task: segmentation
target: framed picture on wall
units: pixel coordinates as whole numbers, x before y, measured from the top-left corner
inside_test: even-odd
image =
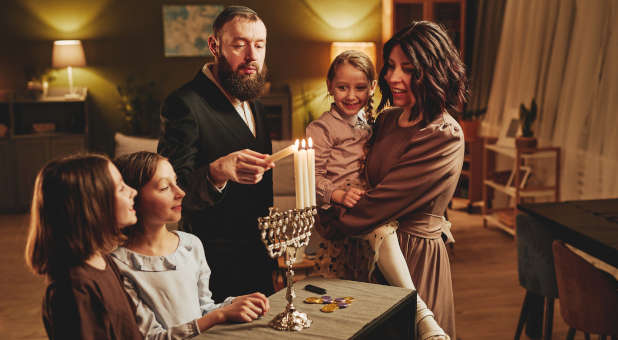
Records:
[[[210,56],[211,54],[208,48],[208,38],[212,33],[212,25],[217,15],[224,9],[224,5],[164,5],[162,10],[163,18],[164,42],[164,53],[165,57],[195,57]]]

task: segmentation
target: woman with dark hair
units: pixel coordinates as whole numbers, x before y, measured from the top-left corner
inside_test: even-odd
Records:
[[[230,321],[239,322],[251,322],[269,310],[269,300],[261,293],[226,298],[223,303],[215,304],[209,287],[210,269],[206,261],[203,245],[197,237],[191,234],[179,231],[169,231],[166,227],[166,223],[177,223],[181,217],[182,201],[185,195],[184,191],[177,185],[176,175],[167,158],[155,153],[144,151],[117,157],[114,161],[127,183],[139,191],[135,199],[135,208],[138,218],[138,223],[128,228],[128,239],[123,245],[115,250],[112,255],[123,277],[124,288],[135,304],[138,327],[146,339],[183,339],[193,337],[217,324]]]
[[[49,339],[142,339],[136,323],[134,308],[121,286],[120,274],[109,254],[122,238],[121,229],[137,222],[133,202],[136,191],[126,185],[117,169],[106,156],[88,154],[68,157],[51,161],[41,169],[37,176],[34,188],[30,224],[25,253],[26,263],[34,273],[45,276],[49,283],[43,303],[43,320]]]
[[[462,107],[467,97],[467,82],[464,65],[446,32],[433,22],[418,21],[396,33],[385,45],[383,51],[385,65],[381,70],[378,83],[383,96],[378,110],[388,106],[397,106],[381,113],[377,118],[366,161],[366,177],[370,187],[354,207],[347,209],[338,205],[320,216],[322,220],[320,233],[327,238],[335,238],[366,233],[385,222],[395,219],[399,222],[398,238],[414,283],[419,295],[433,312],[436,320],[452,339],[456,339],[453,295],[449,260],[442,234],[450,235],[450,223],[444,219],[445,210],[454,193],[462,167],[464,152],[464,140],[461,128],[451,115]],[[419,329],[420,338],[424,338],[423,329]]]

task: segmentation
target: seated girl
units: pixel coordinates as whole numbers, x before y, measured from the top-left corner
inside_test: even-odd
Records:
[[[249,322],[266,313],[269,308],[269,301],[261,292],[237,297],[228,297],[220,304],[214,304],[209,287],[210,269],[206,261],[203,245],[197,237],[191,234],[179,231],[168,231],[165,224],[178,222],[181,217],[182,201],[185,194],[176,184],[176,175],[171,165],[167,159],[155,153],[147,152],[138,152],[117,158],[115,162],[125,180],[138,190],[135,207],[138,218],[137,224],[127,229],[128,238],[125,244],[114,251],[113,256],[123,276],[124,287],[137,307],[137,322],[140,330],[147,339],[179,339],[193,337],[217,324],[229,321],[242,322]]]
[[[35,182],[31,212],[31,218],[25,253],[27,265],[37,274],[44,275],[49,283],[43,302],[43,321],[49,339],[143,339],[136,323],[134,307],[122,288],[120,273],[108,253],[115,248],[122,236],[120,229],[136,223],[136,216],[132,201],[137,191],[125,185],[119,172],[106,156],[87,154],[68,157],[51,161],[40,170]]]

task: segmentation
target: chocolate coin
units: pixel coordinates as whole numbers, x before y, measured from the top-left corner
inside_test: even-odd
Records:
[[[324,306],[320,309],[323,312],[327,313],[331,313],[338,309],[339,308],[337,305],[337,304],[332,303]]]
[[[320,304],[322,303],[322,299],[318,297],[307,297],[304,301],[305,303],[312,304]]]

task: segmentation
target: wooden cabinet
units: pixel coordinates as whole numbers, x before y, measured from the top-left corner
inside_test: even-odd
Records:
[[[456,194],[458,196],[468,199],[467,210],[469,213],[473,213],[475,203],[482,202],[482,167],[483,141],[480,137],[475,139],[465,142],[465,150],[464,161],[461,173],[460,180]]]
[[[486,228],[489,224],[494,225],[512,235],[515,235],[515,217],[517,213],[517,205],[524,200],[530,201],[541,198],[556,201],[560,201],[560,147],[549,147],[529,149],[520,149],[505,147],[494,144],[485,144],[483,156],[483,224]],[[551,184],[530,184],[530,177],[535,175],[541,166],[551,172],[549,177],[554,179]],[[496,171],[496,158],[499,156],[505,157],[512,162],[512,166],[506,171]],[[499,201],[497,195],[503,195],[501,200],[506,203],[499,207],[495,201]]]
[[[429,20],[441,24],[446,28],[454,43],[459,49],[463,60],[464,50],[466,0],[382,0],[383,14],[383,44],[395,33],[406,26],[412,20]]]
[[[0,138],[0,160],[3,165],[1,170],[0,189],[4,196],[0,201],[0,212],[20,212],[28,210],[31,202],[32,192],[35,179],[41,167],[50,160],[62,156],[87,150],[88,122],[86,96],[72,99],[57,98],[36,100],[28,99],[20,99],[10,100],[0,103],[0,123],[8,126],[7,136]]]
[[[291,139],[291,95],[288,87],[279,90],[273,91],[261,96],[258,100],[264,107],[264,121],[270,133],[271,140],[287,140]]]

